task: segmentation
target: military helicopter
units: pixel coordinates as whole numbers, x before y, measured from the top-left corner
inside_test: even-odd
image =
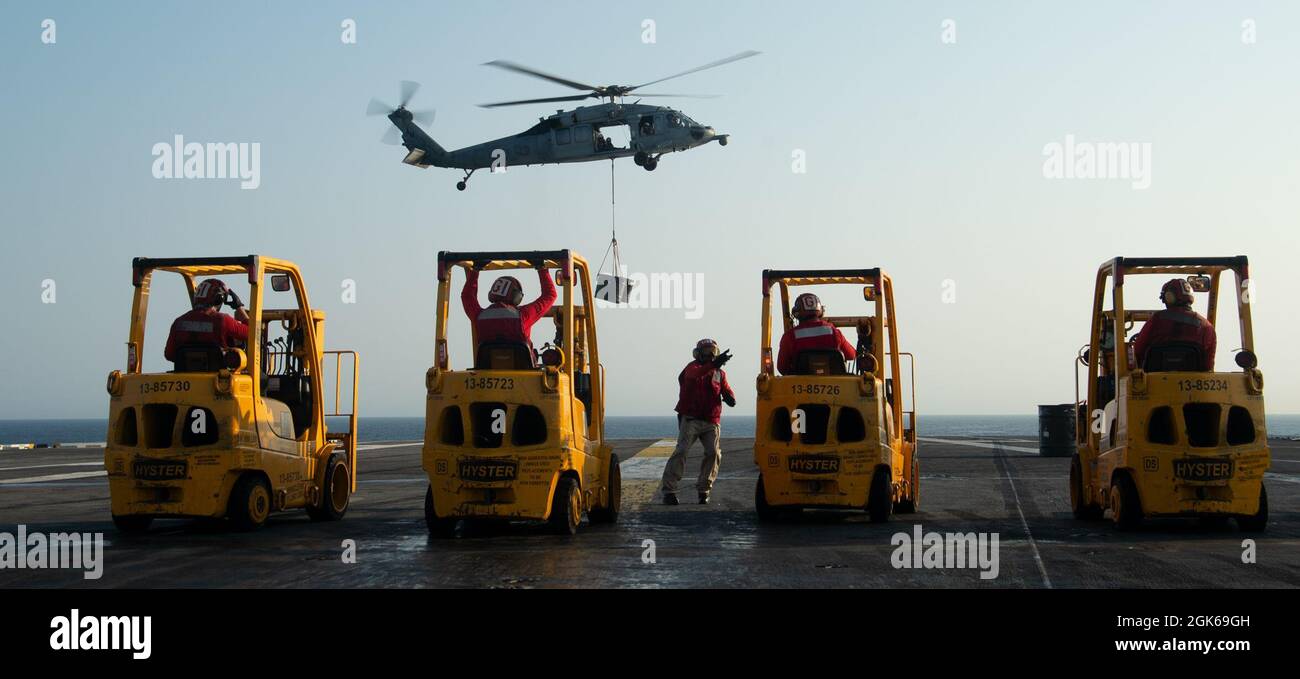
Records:
[[[557,111],[521,133],[447,152],[415,123],[431,123],[434,111],[411,111],[407,107],[420,85],[411,81],[400,82],[401,101],[396,109],[372,98],[366,115],[384,115],[393,123],[383,141],[404,146],[408,152],[401,162],[420,168],[435,167],[460,169],[466,173],[456,186],[464,192],[474,171],[485,168],[610,160],[631,156],[636,165],[653,172],[663,154],[694,148],[715,141],[724,147],[728,141],[727,134],[718,134],[713,127],[696,122],[679,110],[639,103],[641,98],[654,97],[710,98],[714,95],[638,94],[636,102],[624,103],[624,98],[643,87],[754,56],[759,52],[747,51],[708,64],[639,85],[615,85],[591,86],[507,61],[494,61],[483,64],[585,91],[581,94],[481,104],[484,108],[582,100],[592,98],[604,100],[601,104]],[[627,145],[620,146],[601,130],[624,126]]]

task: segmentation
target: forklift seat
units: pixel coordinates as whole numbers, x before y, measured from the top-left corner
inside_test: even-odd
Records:
[[[1142,367],[1148,372],[1203,372],[1204,358],[1201,347],[1197,344],[1185,342],[1167,342],[1150,347],[1147,351]]]
[[[526,370],[536,368],[535,352],[532,347],[522,343],[508,343],[493,342],[480,344],[476,353],[474,368],[478,370]]]
[[[815,375],[819,376],[832,375],[843,375],[847,373],[843,356],[838,350],[806,350],[798,353],[795,360],[796,364],[794,374],[799,375]]]
[[[221,346],[214,344],[198,344],[194,345],[184,345],[177,349],[176,358],[173,362],[174,368],[173,372],[181,373],[186,372],[215,372],[225,367],[224,350]]]

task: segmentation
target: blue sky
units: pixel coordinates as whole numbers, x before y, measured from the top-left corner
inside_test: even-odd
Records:
[[[733,350],[732,383],[748,386],[757,365],[759,272],[763,267],[882,266],[896,279],[903,346],[918,355],[918,406],[928,413],[1030,413],[1036,403],[1068,402],[1073,392],[1070,359],[1086,339],[1092,276],[1101,260],[1117,255],[1250,255],[1257,289],[1255,336],[1271,412],[1300,412],[1300,364],[1288,356],[1300,327],[1294,307],[1300,168],[1300,106],[1293,75],[1300,58],[1300,6],[1285,2],[915,3],[657,2],[653,3],[499,2],[474,3],[3,3],[0,38],[4,162],[0,164],[6,328],[0,335],[0,418],[102,416],[104,374],[122,366],[129,311],[131,257],[264,253],[301,264],[314,302],[328,313],[327,344],[363,352],[363,414],[421,415],[423,375],[432,358],[435,253],[440,249],[574,248],[599,262],[610,237],[607,164],[517,168],[502,175],[476,175],[468,192],[455,192],[456,172],[402,166],[400,149],[379,144],[386,120],[362,116],[370,97],[393,101],[402,78],[424,84],[413,105],[438,109],[428,133],[449,149],[523,130],[555,107],[476,108],[480,102],[564,94],[558,87],[479,65],[506,58],[590,83],[639,83],[752,48],[762,56],[658,86],[660,91],[718,93],[718,100],[663,100],[731,136],[732,143],[666,156],[653,174],[622,160],[617,169],[619,234],[625,261],[634,271],[705,273],[704,317],[688,321],[681,310],[608,310],[600,314],[602,353],[610,379],[609,408],[613,414],[665,414],[673,407],[676,375],[696,339],[709,335]],[[1069,135],[1084,140],[1152,143],[1152,188],[1134,192],[1126,181],[1044,179],[1042,148]],[[201,142],[260,142],[261,188],[241,191],[236,181],[153,179],[151,148],[177,134]],[[338,40],[345,17],[357,21],[357,45]],[[57,44],[41,44],[41,20],[57,21]],[[342,280],[356,280],[357,304],[340,302]],[[57,304],[42,304],[41,281],[57,282]],[[956,21],[957,44],[939,41],[945,19]],[[641,42],[643,19],[655,20],[656,43]],[[807,173],[790,170],[794,150],[806,153]],[[944,280],[956,282],[956,304],[942,303]],[[1256,22],[1257,43],[1240,39],[1246,18]],[[1223,366],[1239,342],[1221,337]],[[170,312],[158,302],[153,322]]]

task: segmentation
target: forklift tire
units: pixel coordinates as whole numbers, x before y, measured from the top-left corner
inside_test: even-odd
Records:
[[[430,535],[436,538],[454,538],[458,521],[456,517],[439,518],[435,512],[431,485],[429,485],[426,494],[424,508],[425,519]]]
[[[350,474],[343,454],[337,452],[327,460],[324,481],[321,494],[321,503],[320,507],[308,506],[307,512],[312,521],[336,521],[342,519],[350,506],[351,484]]]
[[[576,534],[581,517],[581,497],[575,480],[569,477],[562,477],[558,482],[553,500],[549,523],[553,531],[558,534],[571,536]]]
[[[892,493],[892,471],[889,467],[881,466],[875,470],[870,487],[867,505],[867,512],[872,523],[880,523],[888,520],[893,506]]]
[[[1097,504],[1087,504],[1084,492],[1081,464],[1077,452],[1072,459],[1069,478],[1071,510],[1075,519],[1089,521],[1095,521],[1103,518],[1104,511]]]
[[[760,473],[755,490],[755,507],[760,522],[774,522],[783,518],[782,512],[767,503],[765,495],[765,490],[762,476]]]
[[[1117,529],[1124,531],[1133,530],[1140,526],[1143,516],[1139,494],[1131,478],[1124,474],[1120,474],[1112,483],[1110,495],[1110,502],[1112,513],[1112,519]]]
[[[1239,516],[1236,518],[1239,530],[1243,532],[1263,532],[1266,528],[1268,517],[1268,505],[1266,489],[1261,482],[1260,499],[1259,509],[1256,514],[1249,516]]]
[[[113,515],[112,518],[114,524],[118,531],[124,534],[133,535],[143,534],[149,529],[154,517],[145,515]]]
[[[913,453],[911,474],[909,484],[910,492],[910,496],[898,502],[894,509],[895,513],[902,514],[912,514],[917,511],[919,504],[919,462]]]
[[[268,483],[262,476],[252,473],[246,473],[238,479],[233,488],[228,502],[227,515],[234,527],[240,531],[250,531],[258,529],[264,524],[272,509],[272,494]]]
[[[609,500],[607,507],[593,509],[588,513],[591,523],[607,523],[612,524],[617,522],[621,506],[621,477],[620,460],[616,454],[611,454],[607,493]]]

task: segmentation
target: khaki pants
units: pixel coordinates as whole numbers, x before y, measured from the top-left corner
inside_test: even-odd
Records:
[[[676,447],[666,464],[662,479],[662,489],[665,494],[677,493],[678,484],[684,475],[687,452],[696,440],[700,440],[704,449],[702,462],[696,488],[701,493],[709,493],[718,473],[722,454],[720,446],[720,425],[702,419],[682,417],[679,424],[679,434]]]

